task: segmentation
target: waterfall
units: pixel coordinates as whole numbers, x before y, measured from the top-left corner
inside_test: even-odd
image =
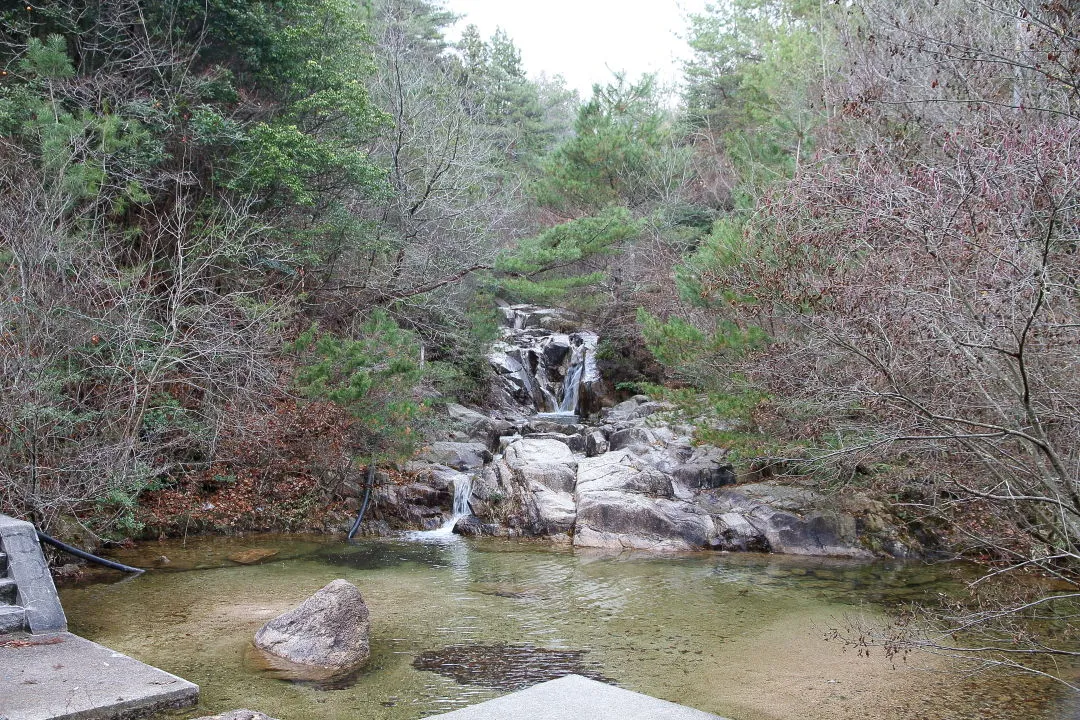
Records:
[[[563,396],[561,401],[558,405],[558,412],[572,414],[576,412],[578,403],[581,381],[585,367],[586,347],[582,344],[573,348],[570,365],[567,371],[563,385]]]
[[[458,519],[472,513],[469,504],[469,500],[472,490],[472,475],[461,473],[455,477],[453,484],[454,488],[453,511],[453,517],[448,523],[451,529]]]
[[[459,537],[453,534],[453,528],[461,518],[471,514],[469,503],[472,491],[473,475],[459,472],[453,476],[453,497],[452,516],[437,529],[428,531],[415,531],[406,533],[405,538],[425,542],[444,543],[451,540],[455,540]]]
[[[599,337],[593,332],[586,330],[574,330],[577,320],[568,311],[525,305],[502,307],[505,321],[501,340],[494,343],[488,358],[495,375],[496,391],[502,406],[528,416],[534,414],[561,423],[574,422],[578,412],[595,413],[604,401],[613,399],[600,374],[596,359]]]

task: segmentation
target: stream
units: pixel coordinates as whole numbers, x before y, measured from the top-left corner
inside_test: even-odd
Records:
[[[327,537],[264,535],[228,538],[215,537],[147,543],[112,554],[119,561],[158,569],[118,582],[89,582],[60,589],[71,630],[201,685],[201,705],[173,714],[184,719],[243,707],[260,710],[282,720],[413,719],[455,709],[564,672],[576,672],[737,720],[827,720],[831,718],[1077,718],[1056,686],[1029,678],[946,674],[934,658],[911,658],[894,666],[877,653],[865,658],[822,636],[850,616],[879,617],[887,607],[956,590],[958,569],[914,563],[872,563],[748,554],[614,555],[531,542],[447,537],[426,542],[380,539],[347,544]],[[331,683],[285,679],[251,647],[252,634],[263,624],[339,576],[359,586],[370,608],[372,659],[360,673]],[[260,549],[278,553],[259,564],[244,565],[228,560],[229,554]]]

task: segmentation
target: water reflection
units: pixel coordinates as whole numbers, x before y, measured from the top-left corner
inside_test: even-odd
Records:
[[[739,720],[852,717],[911,718],[938,720],[955,717],[1064,718],[1053,686],[995,679],[959,689],[890,666],[882,660],[865,661],[821,641],[822,629],[847,612],[875,614],[883,607],[953,591],[967,570],[907,563],[872,563],[757,555],[703,553],[668,556],[588,552],[527,542],[466,538],[440,544],[370,539],[349,543],[303,536],[247,536],[145,544],[115,554],[124,562],[143,566],[164,554],[170,565],[121,584],[92,583],[61,589],[72,630],[201,684],[202,704],[184,718],[249,706],[289,720],[412,720],[459,707],[500,693],[499,676],[533,678],[544,665],[580,668],[632,689]],[[251,637],[260,626],[339,576],[359,586],[372,612],[372,659],[362,671],[346,679],[292,676],[251,655]],[[258,565],[229,562],[228,555],[255,547],[279,553]]]

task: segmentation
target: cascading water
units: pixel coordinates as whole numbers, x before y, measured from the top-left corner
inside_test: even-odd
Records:
[[[566,373],[563,385],[563,397],[558,406],[558,413],[575,414],[577,409],[581,382],[585,367],[586,346],[582,344],[573,348],[570,365]]]
[[[460,473],[454,478],[454,484],[453,517],[447,523],[451,529],[458,519],[472,513],[468,502],[472,491],[472,476],[464,473]]]
[[[576,322],[567,311],[522,305],[503,307],[506,323],[502,333],[502,340],[493,344],[489,359],[496,376],[496,389],[505,408],[519,410],[524,416],[536,413],[543,418],[568,423],[577,422],[577,413],[586,414],[596,412],[609,391],[600,374],[596,359],[599,337],[588,330],[573,330]]]
[[[453,479],[453,496],[452,517],[437,529],[429,531],[416,531],[408,533],[404,536],[412,540],[441,542],[458,538],[453,532],[454,527],[461,518],[471,514],[469,502],[472,491],[473,475],[458,472]]]

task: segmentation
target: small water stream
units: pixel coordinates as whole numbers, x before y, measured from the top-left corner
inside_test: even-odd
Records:
[[[894,668],[880,656],[867,659],[821,639],[824,632],[851,614],[878,616],[884,606],[952,590],[955,580],[941,568],[899,563],[858,564],[833,560],[750,555],[611,556],[530,543],[464,538],[440,544],[375,539],[348,545],[323,537],[258,536],[150,543],[117,553],[118,560],[160,569],[125,581],[63,588],[61,592],[72,630],[198,683],[202,688],[201,706],[175,715],[188,718],[247,706],[286,720],[416,719],[495,696],[512,687],[566,671],[584,672],[632,689],[739,720],[862,718],[941,720],[971,718],[1069,718],[1054,686],[1029,680],[982,677],[961,679],[925,669],[918,658]],[[372,659],[362,672],[333,685],[284,681],[252,651],[251,638],[260,625],[340,576],[361,588],[372,615]],[[278,552],[260,565],[240,565],[227,559],[231,553],[259,548]]]
[[[461,536],[453,534],[453,529],[459,520],[471,514],[469,500],[472,492],[473,476],[464,472],[457,472],[453,480],[453,500],[451,517],[447,520],[437,529],[428,531],[414,531],[406,534],[406,538],[413,541],[426,542],[454,542]]]

